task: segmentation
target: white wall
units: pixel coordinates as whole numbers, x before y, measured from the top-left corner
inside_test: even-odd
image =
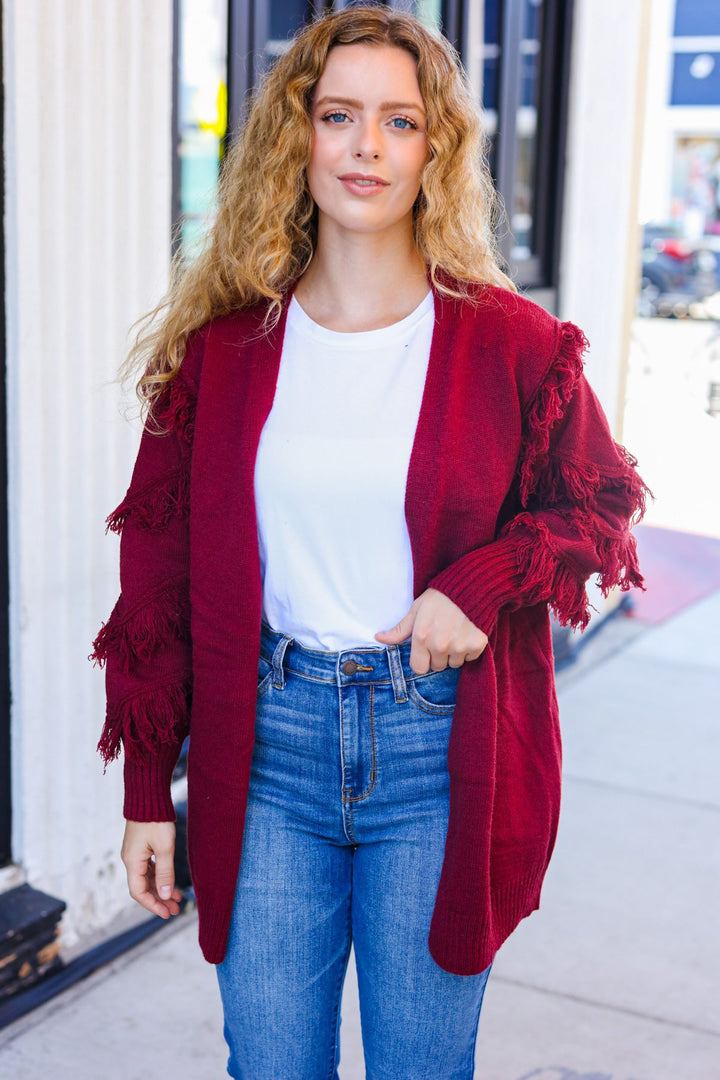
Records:
[[[4,0],[5,20],[7,325],[12,707],[13,855],[28,882],[68,902],[63,939],[66,943],[105,924],[127,902],[117,850],[122,832],[120,767],[115,764],[104,778],[95,748],[103,715],[103,678],[86,662],[91,640],[117,594],[117,539],[104,537],[103,519],[125,493],[138,435],[123,419],[114,373],[125,349],[128,326],[159,297],[167,280],[170,224],[172,0]],[[0,888],[11,883],[6,871]]]
[[[645,83],[645,55],[650,17],[650,0],[603,0],[580,0],[575,4],[566,179],[559,305],[561,318],[571,319],[582,327],[592,344],[587,371],[618,436],[621,432],[621,400],[624,382],[630,318],[639,267],[637,207]]]

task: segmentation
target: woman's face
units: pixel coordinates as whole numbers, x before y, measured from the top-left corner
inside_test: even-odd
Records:
[[[398,47],[354,44],[333,47],[315,90],[311,112],[314,135],[307,175],[309,189],[319,211],[321,235],[329,229],[343,233],[377,233],[412,229],[412,210],[420,188],[421,176],[428,157],[425,110],[417,79],[415,58]]]

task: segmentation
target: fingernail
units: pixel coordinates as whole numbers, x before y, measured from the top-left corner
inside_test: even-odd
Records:
[[[161,899],[169,899],[171,895],[172,887],[168,885],[160,886],[159,892]]]

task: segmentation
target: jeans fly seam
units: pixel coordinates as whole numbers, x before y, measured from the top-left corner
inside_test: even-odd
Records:
[[[343,691],[339,686],[339,732],[342,779],[341,777],[343,827],[346,837],[351,843],[355,843],[352,821],[352,807],[349,803],[351,788],[345,788],[346,767],[344,733],[344,712]]]
[[[352,803],[365,799],[372,793],[376,783],[376,746],[374,716],[374,684],[369,684],[369,722],[371,742],[371,765],[370,782],[368,787],[365,792],[357,796],[349,796],[348,801]]]

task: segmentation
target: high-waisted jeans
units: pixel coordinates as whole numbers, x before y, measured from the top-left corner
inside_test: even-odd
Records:
[[[449,799],[446,757],[458,675],[453,669],[417,676],[409,666],[409,645],[331,653],[305,649],[279,633],[263,628],[257,703],[256,735],[242,855],[226,958],[217,969],[224,1010],[230,1076],[244,1080],[337,1080],[341,994],[350,950],[354,943],[367,1080],[471,1080],[476,1034],[488,971],[474,977],[446,973],[430,957],[427,940],[445,844]]]

